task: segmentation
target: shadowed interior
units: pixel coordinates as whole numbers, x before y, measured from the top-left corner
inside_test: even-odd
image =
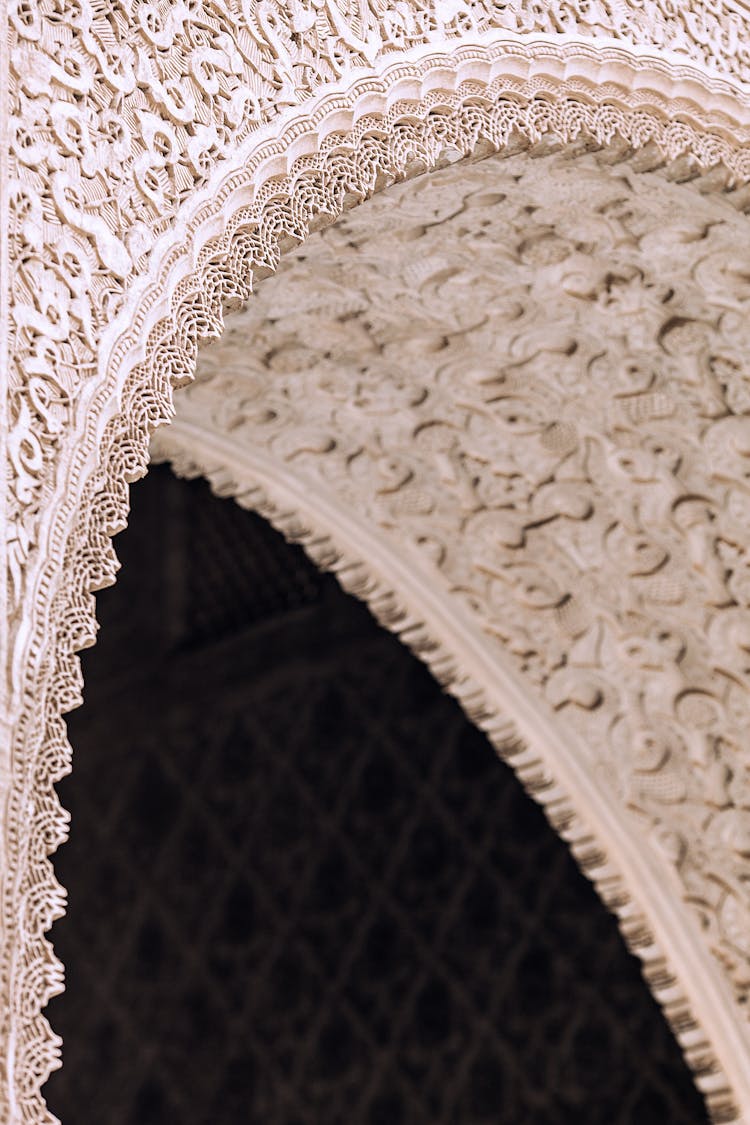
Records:
[[[226,1123],[399,1125],[451,1123],[696,1123],[708,1120],[679,1049],[610,916],[518,781],[417,660],[262,520],[159,467],[134,489],[131,525],[116,544],[124,566],[118,585],[98,598],[102,640],[85,660],[86,704],[69,718],[76,770],[59,788],[74,818],[71,839],[55,860],[70,897],[69,915],[53,929],[54,945],[67,966],[68,991],[49,1007],[53,1027],[65,1037],[65,1066],[46,1086],[50,1107],[65,1121],[105,1121],[114,1125]]]

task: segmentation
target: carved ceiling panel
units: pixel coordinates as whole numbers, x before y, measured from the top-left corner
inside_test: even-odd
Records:
[[[534,160],[524,155],[450,168],[379,195],[313,236],[265,280],[245,310],[228,316],[224,337],[201,352],[198,381],[177,393],[177,421],[157,436],[157,455],[215,472],[221,457],[201,461],[199,432],[218,438],[237,481],[232,452],[245,448],[308,491],[375,527],[425,580],[458,604],[577,746],[596,784],[613,795],[662,871],[665,890],[690,904],[707,945],[729,980],[740,1011],[750,999],[750,745],[750,395],[746,374],[750,347],[750,230],[731,200],[589,156],[570,161],[563,153]]]

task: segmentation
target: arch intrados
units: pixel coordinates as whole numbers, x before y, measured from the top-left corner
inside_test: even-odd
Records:
[[[49,657],[41,637],[54,632],[58,646],[54,687],[48,697],[46,765],[19,780],[10,835],[19,851],[10,860],[17,874],[12,895],[31,869],[45,889],[34,905],[12,967],[15,996],[38,995],[38,963],[44,964],[45,997],[60,988],[60,972],[42,932],[62,910],[62,899],[45,858],[64,833],[64,817],[50,800],[52,780],[67,768],[68,750],[60,715],[80,703],[80,677],[74,652],[94,642],[92,591],[112,582],[117,565],[108,540],[126,522],[127,484],[145,471],[149,433],[171,415],[171,388],[192,376],[198,341],[221,332],[222,306],[247,299],[251,275],[274,269],[285,238],[296,245],[316,212],[327,219],[396,178],[438,166],[441,159],[499,150],[509,144],[539,143],[548,135],[565,144],[588,143],[624,151],[649,144],[653,159],[683,158],[680,175],[700,166],[721,168],[718,184],[750,175],[745,101],[732,84],[700,74],[694,67],[659,63],[619,47],[557,46],[542,36],[544,50],[535,54],[519,42],[492,47],[463,45],[356,80],[347,91],[328,92],[260,141],[255,136],[252,151],[239,153],[235,168],[222,172],[156,247],[147,276],[129,291],[124,310],[100,342],[98,379],[79,409],[74,452],[57,489],[55,514],[44,529],[45,558],[55,561],[37,579],[38,591],[58,587],[57,598],[39,613],[14,669],[19,684],[22,654],[41,680]],[[747,1049],[736,1026],[722,1015],[722,988],[716,975],[716,1022],[703,1040],[679,1004],[683,1046],[690,1042],[690,1061],[706,1071],[700,1082],[717,1120],[736,1120],[739,1105],[750,1104],[741,1065]],[[58,1047],[41,1017],[24,1003],[13,1014],[24,1063],[38,1077],[52,1063]],[[372,158],[357,183],[336,177],[336,157],[361,138]],[[29,848],[17,828],[24,798],[36,801],[36,844]],[[309,205],[326,159],[329,164],[331,207]],[[508,111],[504,128],[483,131],[480,119],[486,105]],[[651,985],[663,999],[673,989],[655,952]],[[33,703],[18,726],[22,738],[34,728]],[[482,721],[483,702],[471,705],[472,690],[464,700],[474,721]],[[33,1077],[27,1087],[28,1105],[37,1104]],[[383,588],[381,612],[396,593]],[[525,781],[533,788],[536,766],[529,765]],[[576,845],[580,854],[589,845],[584,832]],[[274,518],[293,534],[287,517]],[[56,559],[66,557],[62,580]]]

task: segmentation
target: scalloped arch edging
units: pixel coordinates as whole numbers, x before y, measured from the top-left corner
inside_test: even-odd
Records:
[[[61,458],[54,492],[45,508],[37,569],[30,568],[26,597],[30,617],[16,637],[10,681],[20,703],[16,718],[11,792],[7,809],[2,986],[9,998],[3,1030],[8,1056],[3,1083],[8,1121],[51,1121],[40,1091],[48,1071],[58,1062],[59,1044],[41,1012],[49,997],[62,987],[62,970],[44,933],[63,910],[64,892],[57,886],[49,857],[66,834],[66,821],[53,788],[71,765],[63,714],[81,702],[78,650],[93,643],[95,630],[93,591],[113,582],[117,564],[109,538],[127,522],[127,484],[145,472],[150,434],[172,415],[171,389],[192,377],[199,340],[220,334],[223,308],[248,298],[254,278],[273,270],[285,245],[299,243],[317,222],[326,222],[388,183],[458,158],[545,143],[610,147],[613,159],[642,148],[647,166],[673,159],[676,176],[713,168],[717,187],[750,179],[749,105],[732,83],[619,46],[596,47],[593,41],[559,44],[549,37],[526,41],[507,37],[385,65],[306,102],[239,151],[230,169],[223,166],[153,250],[148,274],[129,291],[124,310],[99,341],[99,374],[82,395]],[[672,1019],[717,1121],[739,1120],[740,1105],[750,1106],[739,1057],[725,1057],[700,1033],[662,959],[655,951],[646,972],[657,996],[674,1009]],[[461,698],[471,717],[504,746],[511,733],[473,685]],[[505,746],[528,788],[552,797],[555,784],[538,774],[534,754]],[[591,873],[601,867],[596,845],[571,827],[579,861]],[[401,635],[410,630],[391,609],[392,590],[373,591],[374,607]],[[625,930],[634,946],[653,947],[638,913]],[[629,913],[618,881],[606,892],[602,875],[599,890],[607,904]],[[415,621],[413,645],[428,662],[432,641]],[[437,676],[448,678],[448,656],[435,654]],[[266,513],[292,536],[290,515]],[[561,802],[558,831],[567,833],[568,806]],[[327,566],[327,552],[306,541],[314,558]]]

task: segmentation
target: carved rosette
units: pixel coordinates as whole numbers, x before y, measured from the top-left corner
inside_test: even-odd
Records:
[[[63,977],[44,934],[64,905],[48,859],[67,829],[52,785],[70,766],[63,714],[81,700],[76,651],[95,639],[92,591],[113,581],[116,563],[108,538],[126,522],[128,482],[145,471],[149,434],[171,415],[172,387],[192,377],[198,340],[221,333],[223,308],[248,297],[253,279],[273,270],[286,246],[389,183],[462,156],[540,144],[546,138],[581,149],[606,146],[613,160],[640,149],[644,168],[669,158],[676,177],[711,168],[710,186],[744,183],[749,176],[747,70],[741,20],[728,6],[691,5],[687,14],[667,4],[547,6],[444,0],[395,4],[256,0],[238,3],[70,5],[26,1],[11,9],[7,63],[12,79],[10,144],[1,198],[11,301],[0,309],[13,356],[3,390],[8,486],[5,496],[4,599],[10,610],[2,720],[11,748],[2,765],[5,788],[1,975],[7,1001],[1,1033],[4,1062],[0,1114],[7,1121],[50,1121],[39,1089],[59,1050],[41,1011]],[[729,1113],[722,1077],[715,1103]],[[715,1067],[716,1046],[705,1053]]]

